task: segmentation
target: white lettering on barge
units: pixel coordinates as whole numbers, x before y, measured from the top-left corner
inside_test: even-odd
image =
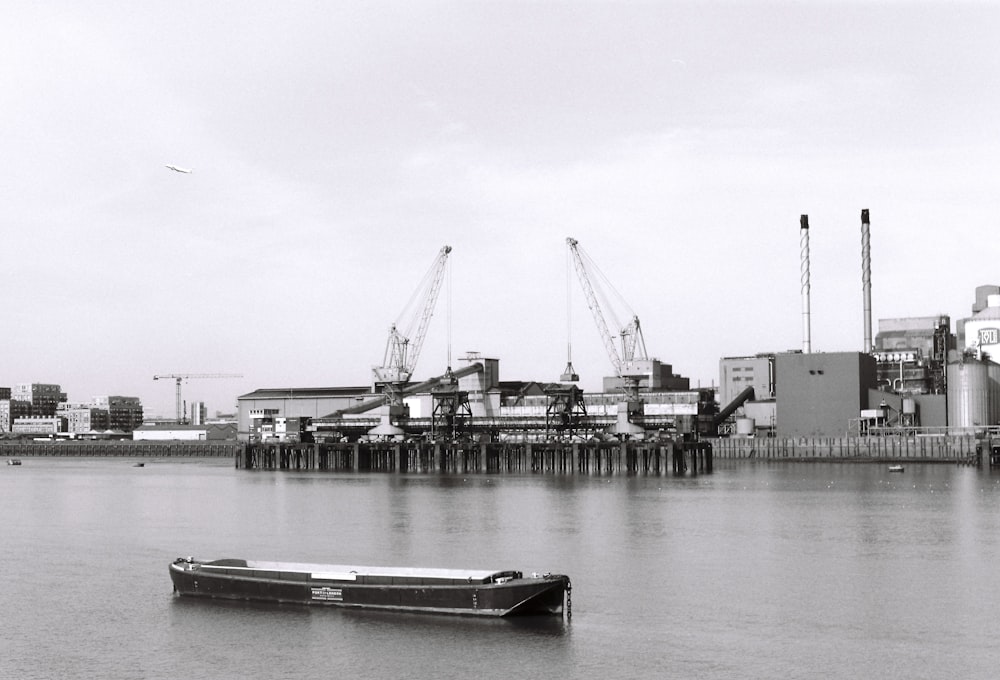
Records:
[[[338,588],[325,587],[315,587],[311,588],[311,597],[314,600],[329,601],[343,601],[342,593],[342,589]]]

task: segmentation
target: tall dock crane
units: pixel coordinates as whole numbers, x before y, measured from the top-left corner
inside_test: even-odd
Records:
[[[621,379],[625,402],[619,405],[618,430],[623,433],[633,433],[642,429],[632,423],[633,417],[642,415],[642,403],[639,397],[639,380],[650,373],[650,365],[638,316],[629,309],[631,318],[627,324],[620,324],[614,314],[614,310],[610,303],[606,305],[616,328],[620,346],[620,350],[606,320],[598,295],[599,291],[608,303],[607,292],[602,289],[596,291],[591,272],[607,281],[590,257],[581,248],[576,239],[569,237],[566,240],[577,275],[593,318],[617,377]],[[617,295],[621,304],[629,307],[609,282],[608,287]]]
[[[403,386],[410,380],[416,365],[444,278],[448,257],[452,248],[446,245],[441,248],[432,265],[397,320],[390,327],[382,365],[373,367],[375,383],[383,386],[390,408],[390,416],[404,415]],[[412,311],[413,313],[401,327],[403,317]],[[415,306],[422,299],[423,305]]]
[[[184,410],[182,406],[182,382],[191,379],[207,379],[230,378],[242,378],[242,375],[234,374],[161,374],[153,376],[153,380],[168,379],[172,379],[176,381],[176,419],[179,424],[184,423]]]

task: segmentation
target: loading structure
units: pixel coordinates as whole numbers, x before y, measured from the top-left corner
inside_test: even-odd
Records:
[[[615,433],[621,435],[637,435],[643,433],[643,427],[639,424],[643,411],[643,404],[639,396],[640,378],[649,375],[649,363],[639,318],[634,312],[630,314],[631,318],[627,324],[615,323],[621,352],[610,330],[595,286],[593,274],[598,275],[600,271],[589,256],[584,253],[576,239],[568,237],[566,242],[589,309],[616,375],[621,381],[624,399],[619,405]],[[614,309],[608,304],[608,311],[614,321]],[[607,292],[601,289],[602,296],[608,301]]]
[[[381,389],[383,395],[381,403],[388,405],[374,434],[393,435],[402,433],[399,423],[410,416],[403,401],[403,396],[417,363],[442,284],[444,280],[447,262],[452,249],[445,244],[441,249],[399,318],[390,327],[382,363],[372,368],[376,389]]]

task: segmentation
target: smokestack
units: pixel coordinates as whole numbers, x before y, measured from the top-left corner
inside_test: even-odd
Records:
[[[803,324],[803,353],[807,354],[811,353],[810,299],[809,241],[808,215],[800,215],[800,241],[801,275],[802,310]]]
[[[862,232],[862,274],[864,309],[864,353],[869,353],[873,351],[872,332],[871,295],[871,270],[870,247],[870,231],[869,210],[864,208],[861,212]]]

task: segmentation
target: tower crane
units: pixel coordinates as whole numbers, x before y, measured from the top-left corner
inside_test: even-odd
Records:
[[[153,380],[168,379],[172,379],[176,381],[176,417],[178,423],[183,423],[184,411],[182,407],[182,390],[181,386],[183,382],[189,379],[206,379],[229,378],[242,378],[242,375],[234,374],[220,374],[161,374],[153,376]]]
[[[620,405],[619,429],[634,430],[621,419],[622,409],[628,414],[626,420],[631,423],[631,416],[642,414],[642,405],[639,399],[639,379],[649,374],[650,366],[640,323],[638,316],[630,310],[631,318],[627,324],[620,324],[614,314],[614,309],[608,304],[608,312],[617,331],[620,350],[606,320],[598,296],[598,291],[607,301],[607,293],[602,289],[595,290],[591,272],[604,278],[600,271],[579,245],[577,240],[571,237],[566,239],[574,266],[589,308],[617,377],[621,379],[626,401],[624,410]],[[614,288],[608,284],[624,306],[629,308]]]
[[[381,365],[373,367],[374,382],[384,386],[392,414],[401,414],[403,409],[402,388],[410,379],[414,371],[444,278],[448,257],[452,249],[446,245],[441,248],[432,265],[397,320],[390,327],[383,360]],[[402,319],[412,310],[412,314],[401,327]],[[423,304],[413,309],[421,299]]]

